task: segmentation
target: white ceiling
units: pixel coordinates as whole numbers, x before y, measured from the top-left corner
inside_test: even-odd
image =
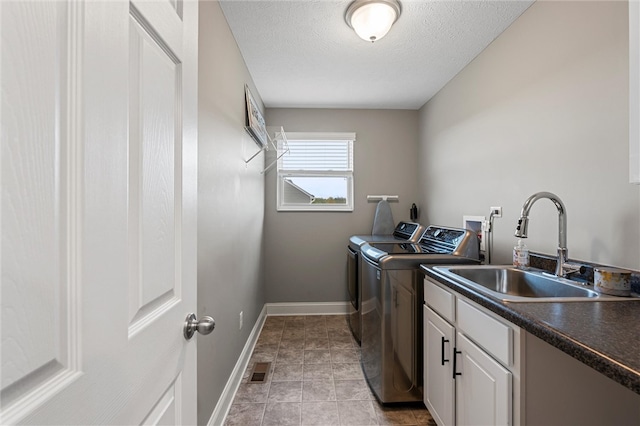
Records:
[[[411,109],[419,109],[500,34],[532,4],[532,0],[489,1],[483,0],[462,1],[458,0],[401,0],[402,14],[386,37],[374,43],[364,41],[345,23],[344,14],[351,0],[220,0],[221,6],[256,86],[267,107]]]

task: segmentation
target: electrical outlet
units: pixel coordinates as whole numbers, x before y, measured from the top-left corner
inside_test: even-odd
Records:
[[[502,216],[502,207],[500,206],[497,207],[493,206],[491,208],[491,212],[493,213],[493,217],[496,218],[501,218]]]
[[[239,329],[240,331],[243,327],[243,311],[240,311],[239,316]]]

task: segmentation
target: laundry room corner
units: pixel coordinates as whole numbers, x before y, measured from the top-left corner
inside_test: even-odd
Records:
[[[415,202],[418,191],[417,172],[418,112],[414,110],[360,110],[296,108],[266,108],[266,122],[272,126],[283,126],[287,132],[355,132],[354,155],[354,208],[352,212],[285,212],[276,210],[276,169],[269,170],[265,178],[265,276],[266,298],[268,303],[301,302],[342,302],[348,300],[346,287],[347,265],[344,254],[350,234],[371,234],[377,203],[368,201],[367,194],[392,194],[398,196],[398,202],[390,202],[391,210],[395,221],[409,219],[411,205]]]

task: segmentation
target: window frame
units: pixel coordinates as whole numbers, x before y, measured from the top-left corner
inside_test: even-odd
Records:
[[[328,170],[324,171],[310,170],[282,170],[283,157],[278,160],[276,170],[276,207],[277,211],[289,212],[352,212],[354,208],[354,160],[356,135],[355,132],[287,132],[287,139],[291,144],[291,141],[348,141],[351,159],[351,170],[347,171],[332,171]],[[283,198],[285,180],[289,177],[343,177],[347,179],[347,187],[346,204],[342,205],[336,204],[311,204],[291,203],[285,204]],[[278,144],[279,150],[282,142],[279,139]]]

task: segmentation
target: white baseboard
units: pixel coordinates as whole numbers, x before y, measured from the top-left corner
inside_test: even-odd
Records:
[[[349,302],[295,302],[291,303],[267,303],[265,306],[267,310],[267,315],[344,315],[348,313]]]
[[[254,348],[267,316],[274,315],[343,315],[348,313],[349,302],[302,302],[300,303],[269,303],[265,304],[251,332],[240,356],[230,376],[218,402],[207,425],[212,426],[223,425],[237,391],[240,385],[245,371],[248,366]]]
[[[207,425],[211,426],[223,425],[237,391],[241,383],[245,371],[249,363],[254,348],[267,316],[267,309],[265,304],[249,336],[241,354],[230,376],[217,404]]]

